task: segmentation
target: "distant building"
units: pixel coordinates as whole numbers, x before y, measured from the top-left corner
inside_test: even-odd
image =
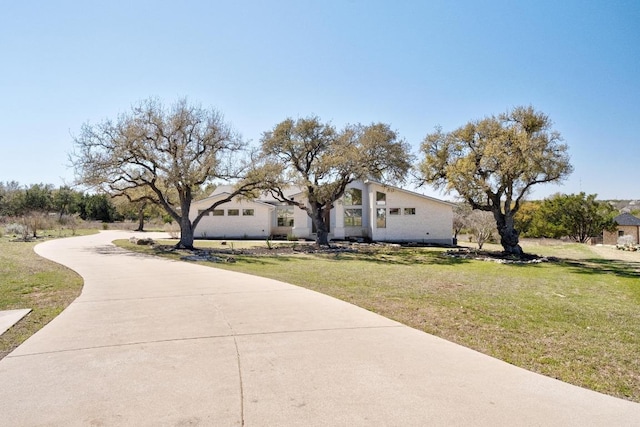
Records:
[[[370,239],[374,241],[431,243],[438,244],[452,244],[453,204],[448,202],[399,188],[372,181],[356,181],[349,185],[343,197],[336,202],[328,217],[329,239]],[[311,220],[305,211],[299,208],[279,202],[266,194],[254,200],[248,200],[238,197],[222,205],[202,218],[194,232],[195,238],[256,238],[263,239],[276,236],[315,239],[315,231]],[[232,191],[231,187],[221,186],[205,199],[194,202],[189,215],[191,220],[215,201],[227,197]],[[304,202],[304,194],[299,188],[291,187],[285,195],[293,200]]]
[[[614,222],[618,225],[615,231],[603,231],[603,244],[608,245],[616,245],[620,236],[629,235],[634,238],[634,243],[637,244],[640,242],[640,219],[628,213],[624,213],[614,218]]]

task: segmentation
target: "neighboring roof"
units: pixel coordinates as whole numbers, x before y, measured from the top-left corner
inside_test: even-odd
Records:
[[[635,216],[628,213],[624,213],[614,218],[614,220],[618,225],[625,226],[640,226],[640,218],[636,217]]]

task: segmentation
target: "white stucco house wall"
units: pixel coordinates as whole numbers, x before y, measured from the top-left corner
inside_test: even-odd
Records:
[[[453,204],[448,202],[399,188],[372,181],[356,181],[348,186],[344,196],[336,202],[329,216],[329,238],[338,240],[363,238],[375,241],[452,244]],[[266,238],[272,236],[289,236],[308,239],[315,239],[312,221],[304,210],[281,203],[266,194],[255,200],[236,199],[218,206],[215,211],[204,216],[197,226],[194,234],[196,238]],[[208,197],[193,203],[189,215],[191,220],[217,200],[226,197],[232,190],[227,186],[220,186]],[[304,201],[304,194],[298,189],[292,187],[285,196],[291,199]]]

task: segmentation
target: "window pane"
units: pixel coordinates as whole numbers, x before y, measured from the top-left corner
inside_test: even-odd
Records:
[[[362,191],[358,189],[353,188],[351,189],[346,190],[344,197],[344,204],[348,206],[358,205],[362,205]]]
[[[202,214],[205,210],[198,210],[198,215]],[[207,216],[210,214],[208,213],[203,216]]]
[[[293,211],[294,213],[293,206],[277,206],[277,227],[294,227]]]
[[[385,205],[386,203],[386,193],[378,192],[376,192],[376,204],[381,205]]]
[[[386,209],[384,208],[378,208],[376,214],[376,224],[377,228],[386,228]]]
[[[216,209],[212,211],[212,215],[215,216],[224,216],[224,210],[222,209]]]
[[[415,215],[415,208],[404,208],[404,215]]]
[[[362,209],[345,209],[344,214],[345,214],[344,219],[344,226],[352,226],[357,227],[362,226]]]
[[[228,209],[228,216],[239,216],[239,209]]]
[[[390,208],[389,211],[389,215],[400,215],[400,208]]]
[[[243,209],[243,216],[254,216],[254,209]]]

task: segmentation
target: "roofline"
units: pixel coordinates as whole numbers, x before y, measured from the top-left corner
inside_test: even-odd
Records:
[[[379,185],[379,186],[392,188],[399,191],[415,196],[423,198],[434,202],[443,204],[448,205],[452,207],[456,207],[457,205],[455,203],[443,200],[408,190],[392,185],[369,179],[362,181],[366,184],[370,183]]]
[[[231,194],[232,193],[226,192],[222,192],[193,202],[192,205],[198,203],[198,204],[204,202],[208,200],[220,198],[220,196],[227,196]],[[275,208],[275,206],[269,203],[261,201],[257,199],[244,199],[248,202],[254,203],[272,208]],[[229,203],[234,200],[236,196],[230,201],[225,203]]]

